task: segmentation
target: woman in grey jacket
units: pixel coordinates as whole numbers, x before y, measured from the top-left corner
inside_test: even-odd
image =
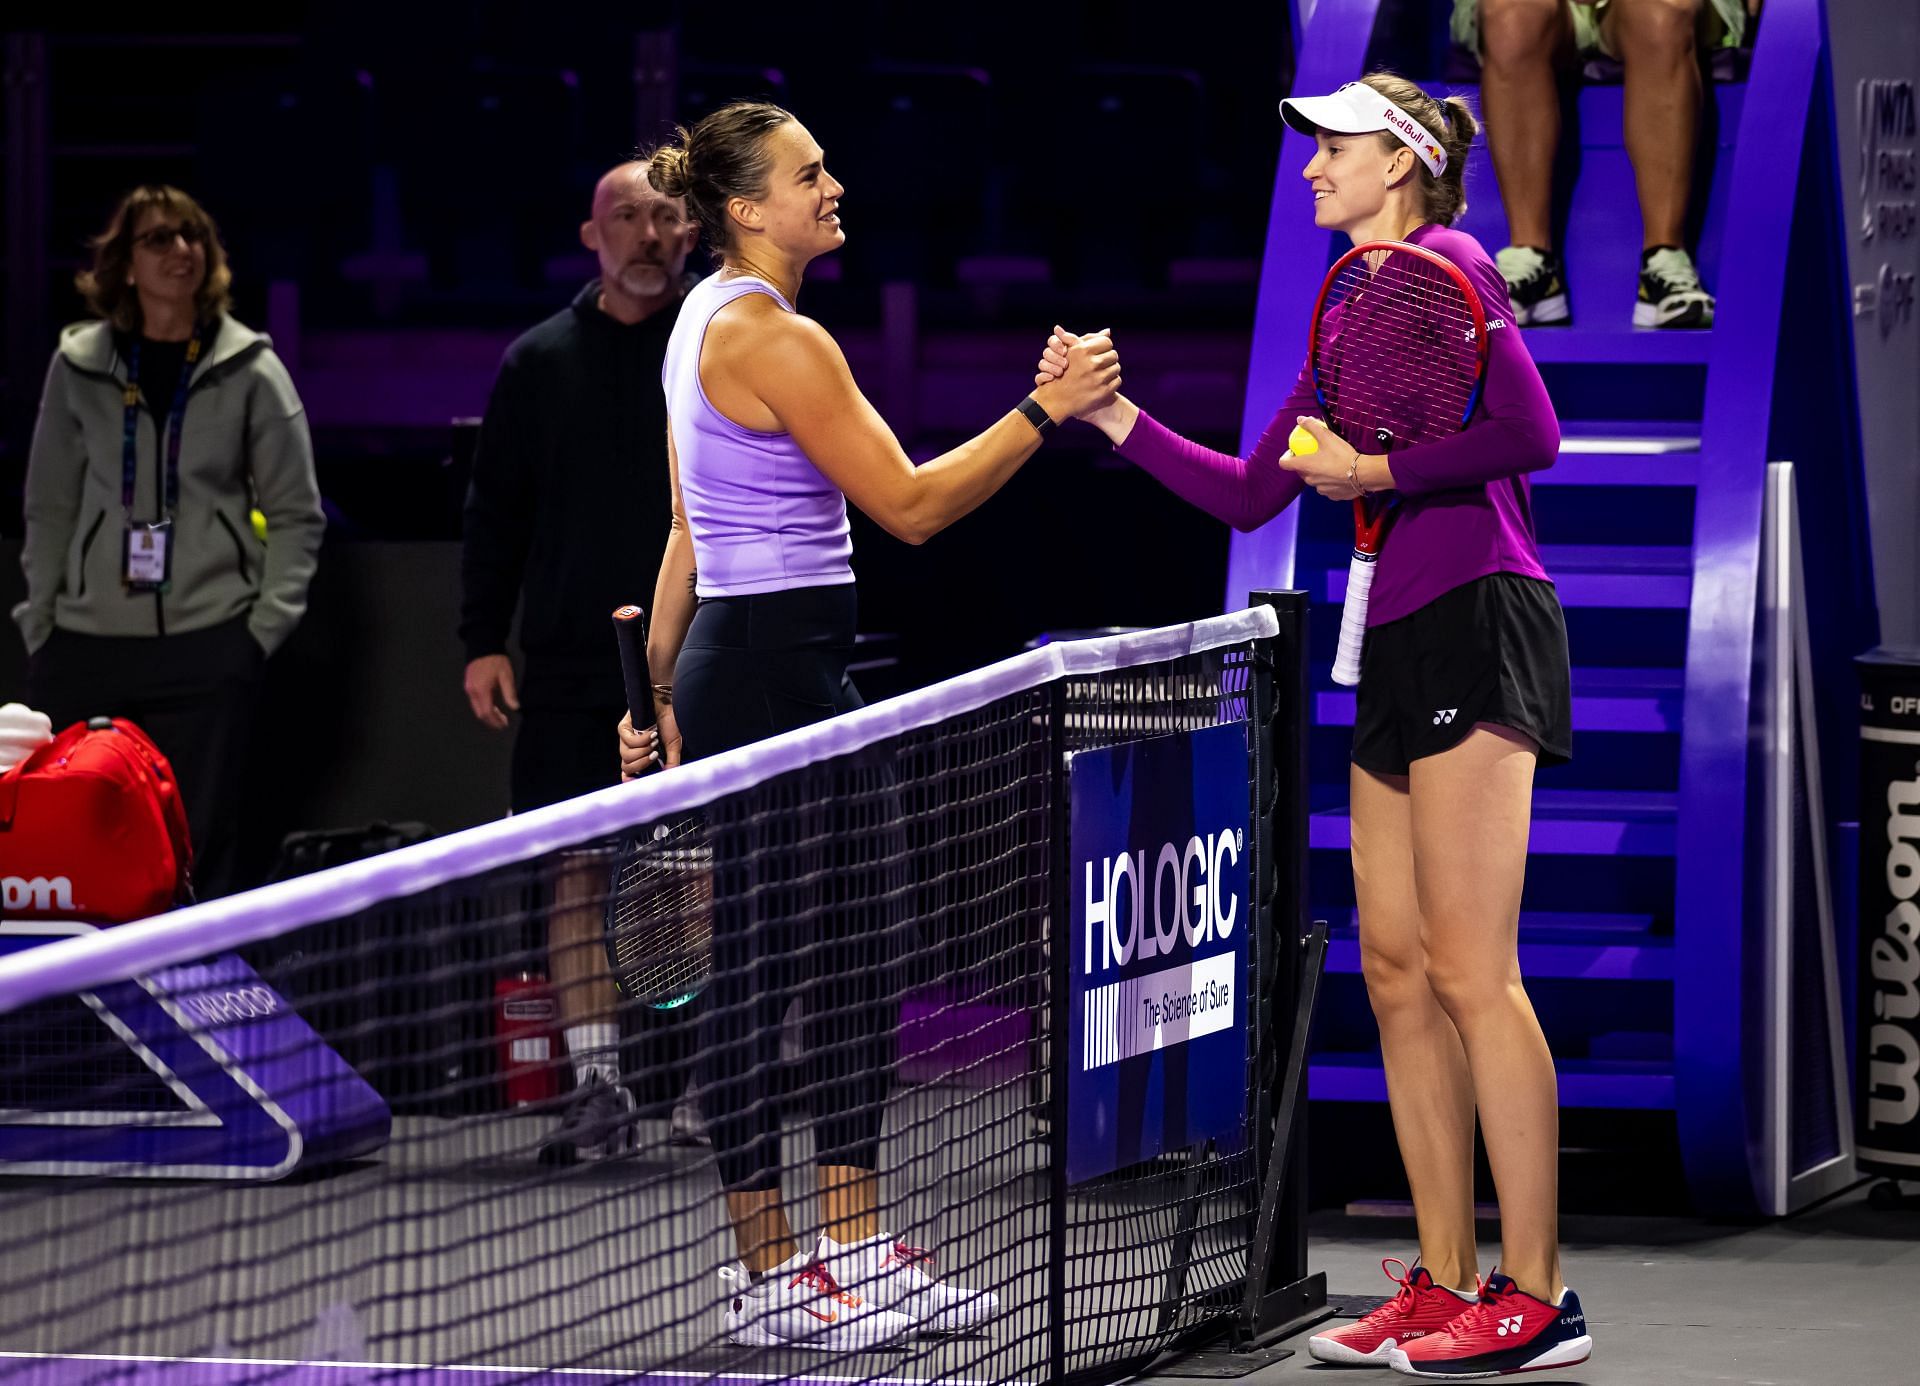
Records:
[[[94,266],[75,281],[100,320],[66,328],[48,372],[25,484],[27,599],[12,612],[30,653],[29,693],[57,728],[96,714],[127,717],[145,729],[173,763],[195,840],[195,892],[204,898],[232,889],[238,792],[265,658],[284,641],[303,614],[324,526],[304,409],[269,341],[227,315],[230,276],[216,227],[191,196],[167,186],[143,186],[126,195],[94,245]]]

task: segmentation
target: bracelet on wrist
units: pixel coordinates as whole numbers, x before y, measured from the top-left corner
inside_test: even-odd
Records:
[[[1358,478],[1358,469],[1361,457],[1356,451],[1347,469],[1346,482],[1356,491],[1356,498],[1368,494],[1367,490]]]
[[[1030,393],[1015,409],[1036,429],[1040,437],[1045,438],[1058,424]]]

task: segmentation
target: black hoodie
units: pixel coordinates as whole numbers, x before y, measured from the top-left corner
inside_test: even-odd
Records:
[[[623,700],[610,614],[629,601],[650,606],[671,516],[662,365],[678,302],[629,327],[598,309],[599,282],[593,281],[566,308],[522,335],[505,352],[482,425],[465,510],[460,634],[468,660],[504,652],[516,602],[523,599],[520,641],[527,662],[520,683],[524,706],[619,705]]]

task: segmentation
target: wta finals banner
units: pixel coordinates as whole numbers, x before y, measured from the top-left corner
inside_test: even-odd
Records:
[[[1249,757],[1245,727],[1235,724],[1074,754],[1070,771],[1072,891],[1068,1007],[1068,1180],[1076,1183],[1210,1138],[1237,1146],[1245,1121],[1248,1059],[1246,986],[1251,908],[1245,834],[1249,821]]]

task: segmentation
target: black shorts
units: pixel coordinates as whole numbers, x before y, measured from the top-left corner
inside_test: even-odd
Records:
[[[1552,583],[1502,572],[1463,584],[1405,617],[1367,630],[1363,647],[1351,760],[1362,768],[1382,775],[1407,775],[1412,761],[1452,748],[1479,722],[1493,723],[1521,732],[1537,743],[1541,767],[1566,763],[1571,757],[1570,668],[1564,617]]]

